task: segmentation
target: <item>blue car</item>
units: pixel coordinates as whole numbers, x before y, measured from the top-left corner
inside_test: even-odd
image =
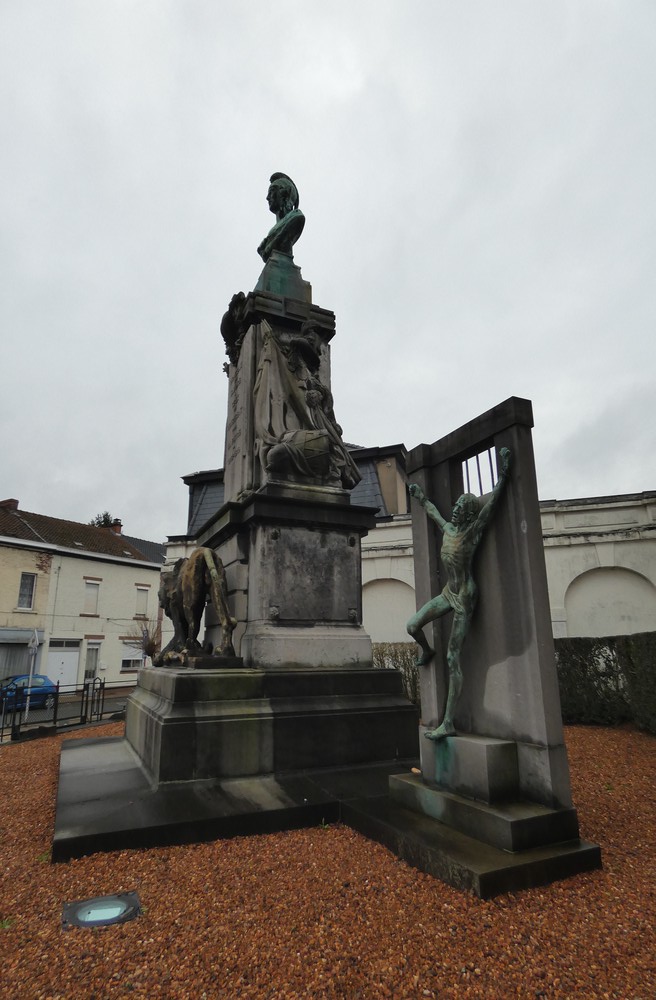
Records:
[[[4,703],[5,708],[15,708],[21,709],[25,707],[28,691],[30,708],[44,708],[50,711],[54,706],[57,687],[46,675],[33,674],[30,686],[30,678],[28,674],[5,677],[0,682],[0,704]]]

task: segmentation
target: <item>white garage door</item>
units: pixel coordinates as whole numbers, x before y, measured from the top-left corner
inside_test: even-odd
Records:
[[[52,640],[49,645],[48,656],[45,674],[55,683],[59,682],[62,687],[73,686],[77,683],[80,651],[80,642],[72,640]]]

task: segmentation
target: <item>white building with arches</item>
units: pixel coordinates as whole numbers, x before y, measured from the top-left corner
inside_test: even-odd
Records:
[[[540,503],[547,575],[554,637],[606,636],[656,630],[656,491],[633,494],[565,500],[547,500]],[[363,625],[375,642],[409,642],[405,624],[416,609],[411,518],[409,511],[405,466],[406,450],[402,443],[388,446],[367,448],[351,447],[351,453],[363,478],[352,492],[352,502],[377,509],[377,525],[362,541]],[[186,534],[169,538],[168,563],[194,548],[194,539],[210,517],[214,517],[224,502],[223,469],[196,473],[182,478],[189,489],[189,516]]]
[[[555,637],[589,636],[596,637],[656,631],[656,491],[635,494],[557,501],[544,501],[540,503],[553,631]]]
[[[411,642],[404,625],[416,610],[415,587],[411,525],[411,514],[394,515],[388,520],[379,520],[375,529],[362,539],[363,626],[375,642]]]
[[[618,496],[546,501],[540,502],[553,637],[598,637],[656,631],[656,491]],[[409,642],[404,624],[415,611],[412,531],[410,514],[383,518],[362,542],[363,623],[375,642]]]

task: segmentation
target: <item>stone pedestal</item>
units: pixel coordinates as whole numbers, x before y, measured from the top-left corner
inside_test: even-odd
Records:
[[[262,487],[269,479],[258,457],[254,407],[255,391],[261,366],[265,337],[272,332],[284,339],[300,335],[304,323],[310,321],[319,333],[323,348],[318,374],[323,385],[330,390],[330,343],[335,333],[335,317],[332,311],[320,308],[309,301],[279,295],[269,290],[259,289],[247,295],[240,311],[233,359],[228,368],[229,384],[228,411],[225,438],[224,475],[225,497],[227,502],[237,501]],[[306,489],[325,486],[320,482],[303,484]],[[340,490],[342,499],[348,501],[348,494]],[[263,274],[268,273],[270,263],[266,264]],[[291,481],[288,476],[284,485],[289,485]],[[332,492],[329,487],[326,497]]]
[[[288,299],[311,303],[311,287],[310,283],[302,279],[300,267],[294,264],[290,256],[274,250],[266,263],[253,291],[269,293]]]
[[[352,507],[341,498],[314,498],[310,504],[302,492],[268,486],[242,501],[229,503],[199,541],[217,550],[225,568],[232,609],[238,623],[234,636],[235,644],[247,667],[274,669],[299,666],[330,668],[372,666],[371,640],[362,627],[361,537],[375,521],[371,509]],[[208,620],[210,638],[212,634],[211,616]]]
[[[213,670],[146,668],[140,671],[139,685],[127,704],[126,736],[153,784],[269,775],[410,759],[416,754],[416,712],[403,695],[401,678],[397,671],[382,669],[313,669]]]
[[[330,343],[335,331],[335,314],[312,304],[310,294],[293,296],[287,280],[286,295],[276,294],[272,275],[292,264],[272,254],[254,291],[245,297],[231,327],[233,340],[225,455],[225,507],[196,541],[216,550],[225,568],[232,613],[238,622],[232,639],[246,666],[263,670],[301,667],[332,668],[372,666],[371,641],[362,627],[361,537],[375,524],[375,511],[350,505],[348,458],[333,414],[330,393]],[[211,615],[207,619],[210,640],[214,638]]]
[[[433,744],[433,753],[424,752],[424,761],[430,760],[431,769],[429,773],[390,777],[390,797],[394,802],[430,817],[482,842],[506,851],[517,851],[578,839],[578,823],[574,808],[552,808],[520,798],[518,751],[517,744],[512,741],[465,735],[446,738]],[[420,727],[421,736],[426,732],[426,727]]]

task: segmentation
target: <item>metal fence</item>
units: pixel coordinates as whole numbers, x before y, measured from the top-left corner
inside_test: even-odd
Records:
[[[102,679],[96,678],[81,685],[66,686],[57,684],[44,695],[43,689],[35,687],[18,688],[12,685],[2,689],[0,696],[0,742],[50,732],[64,728],[88,724],[123,712],[130,690],[121,685],[110,686]]]

